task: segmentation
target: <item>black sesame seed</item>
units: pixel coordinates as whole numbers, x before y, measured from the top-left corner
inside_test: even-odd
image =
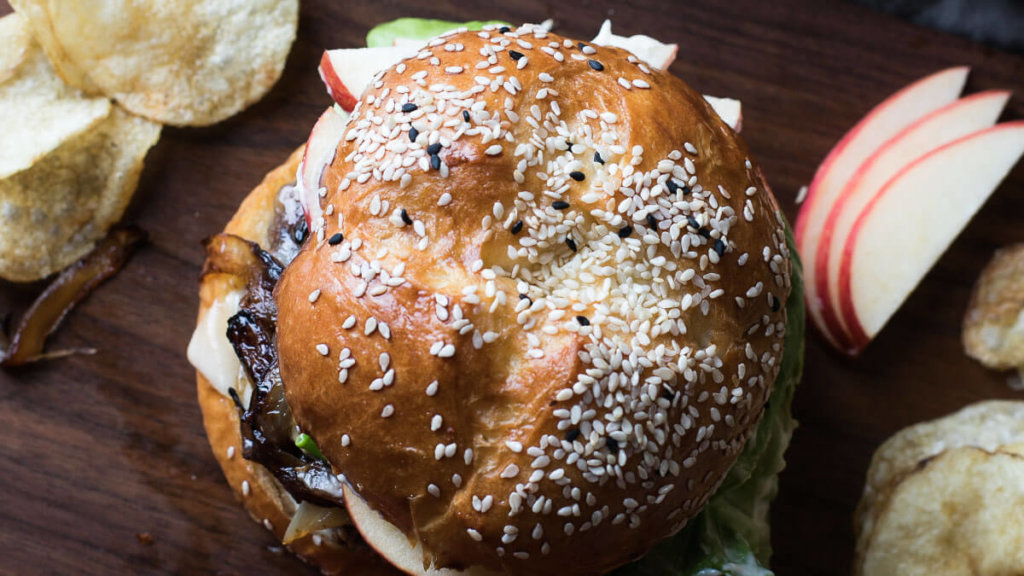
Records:
[[[520,52],[514,50],[510,50],[509,52],[509,56],[515,61],[517,61],[524,57],[524,54]]]
[[[565,244],[569,247],[572,252],[577,252],[577,246],[575,242],[571,237],[567,236],[565,239]]]
[[[510,230],[513,235],[516,235],[520,233],[523,227],[523,220],[519,219],[513,225]]]
[[[647,213],[646,220],[649,228],[653,230],[657,230],[658,224],[656,217],[652,213]]]
[[[565,435],[565,439],[570,442],[574,442],[579,437],[581,433],[578,428],[574,428],[567,431]]]
[[[594,155],[593,160],[598,163],[603,165],[605,162],[604,160],[598,152],[595,152]]]
[[[710,230],[704,227],[702,227],[698,230],[698,234],[706,239],[710,239],[711,233],[710,235]]]
[[[687,216],[687,220],[688,226],[693,228],[695,230],[700,229],[700,226],[696,219],[692,216]]]
[[[556,201],[552,203],[552,208],[559,210],[565,210],[569,208],[570,204],[565,201]]]
[[[502,27],[498,29],[501,34],[505,34],[511,31],[511,28],[508,26],[502,26]]]
[[[339,244],[345,239],[342,233],[339,232],[332,235],[328,240],[328,244],[334,246]]]
[[[726,247],[725,243],[719,238],[714,241],[713,248],[720,258],[724,254]]]
[[[465,122],[470,122],[470,115],[467,109],[462,111],[462,116]]]
[[[238,409],[245,410],[245,409],[240,399],[239,395],[237,391],[233,386],[228,388],[229,395]]]
[[[688,186],[684,184],[681,188],[684,196],[688,196],[692,193],[692,189]]]
[[[580,315],[579,314],[576,318],[577,322],[582,326],[589,326],[590,322],[588,318],[584,316]]]
[[[440,170],[441,162],[440,157],[436,154],[432,154],[430,157],[430,165],[432,169],[436,170]]]
[[[568,150],[571,151],[571,149],[573,145],[572,141],[568,139],[566,139],[565,142],[566,145]]]
[[[569,173],[569,175],[572,179],[578,182],[583,181],[585,178],[585,174],[579,171],[573,171]]]
[[[427,148],[427,153],[431,155],[436,155],[440,152],[441,148],[440,142],[429,145]]]
[[[665,184],[668,190],[671,194],[675,194],[679,190],[679,186],[676,182],[671,179],[668,179]]]
[[[411,127],[409,131],[409,138],[411,142],[415,142],[419,134],[419,132],[415,127]]]
[[[577,42],[577,47],[581,50],[582,50],[587,46],[582,42]]]
[[[412,225],[413,223],[412,219],[408,214],[406,209],[402,208],[400,212],[400,216],[402,221],[407,225]]]
[[[665,399],[671,401],[675,399],[676,393],[668,389],[662,389],[660,396]]]
[[[520,300],[527,299],[529,299],[529,297],[527,294],[521,293],[518,295]]]
[[[781,306],[781,304],[779,298],[775,297],[774,295],[770,295],[771,297],[771,307],[773,312],[778,312]]]
[[[633,232],[633,226],[627,225],[618,230],[617,234],[619,238],[626,238],[630,236]]]
[[[596,71],[604,71],[604,65],[597,60],[591,59],[587,61],[591,68]]]
[[[618,441],[611,437],[608,437],[606,441],[606,445],[609,451],[613,453],[613,454],[617,454],[619,450],[619,446]]]
[[[405,113],[409,113],[417,110],[418,106],[414,103],[406,103],[401,106],[401,111]]]

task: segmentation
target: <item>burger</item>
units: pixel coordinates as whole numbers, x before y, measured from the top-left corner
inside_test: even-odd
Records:
[[[189,349],[208,437],[228,481],[251,515],[299,556],[330,574],[679,574],[767,574],[767,514],[792,429],[789,402],[801,369],[803,320],[798,262],[785,220],[749,149],[698,92],[624,49],[567,39],[541,26],[491,26],[445,33],[376,74],[349,115],[334,105],[319,119],[307,143],[251,192],[222,233],[207,239],[198,325]]]

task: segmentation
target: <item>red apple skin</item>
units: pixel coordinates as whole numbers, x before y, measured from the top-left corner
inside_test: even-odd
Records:
[[[873,118],[889,108],[893,102],[899,100],[912,91],[942,75],[961,75],[965,78],[970,67],[960,66],[939,71],[916,81],[904,87],[878,104],[848,132],[843,137],[832,149],[818,168],[808,190],[807,196],[801,206],[794,224],[794,238],[800,254],[809,265],[814,265],[817,259],[817,253],[822,244],[808,245],[807,230],[811,218],[826,218],[828,213],[820,214],[818,203],[822,201],[818,193],[834,165],[843,155],[849,146],[871,122]],[[816,273],[814,282],[806,286],[805,297],[808,315],[820,334],[836,348],[842,350],[851,350],[857,348],[852,344],[854,339],[844,331],[831,331],[824,319],[825,310],[830,304],[817,291]]]
[[[876,106],[852,129],[835,145],[818,168],[808,189],[808,193],[802,205],[795,224],[794,233],[794,238],[798,246],[802,247],[802,240],[805,233],[807,224],[806,219],[800,217],[805,211],[809,213],[816,200],[815,193],[834,162],[839,158],[845,149],[867,125],[868,121],[891,102],[921,84],[938,75],[959,71],[966,75],[969,70],[969,66],[960,66],[936,72],[901,89]]]
[[[926,161],[934,155],[968,140],[995,130],[1016,129],[1024,129],[1024,121],[1014,121],[1000,124],[961,138],[938,148],[910,163],[894,176],[870,202],[858,218],[844,247],[839,279],[841,311],[853,337],[853,344],[847,352],[851,356],[859,355],[873,338],[865,330],[858,317],[852,294],[852,280],[853,276],[852,261],[860,233],[869,214],[885,195],[890,186],[904,174],[919,164]]]
[[[318,71],[322,80],[326,87],[328,93],[334,101],[338,103],[346,112],[351,112],[354,108],[357,102],[357,98],[348,90],[338,76],[331,62],[328,51],[325,51],[322,56],[318,67]]]
[[[884,151],[910,132],[955,108],[971,102],[986,99],[1005,99],[1010,95],[1010,91],[995,90],[978,93],[963,98],[930,113],[906,127],[871,155],[845,186],[830,211],[815,251],[815,291],[823,301],[822,316],[826,328],[833,334],[843,334],[847,340],[857,341],[852,334],[847,333],[847,316],[840,311],[840,299],[838,294],[833,294],[830,285],[829,263],[832,256],[831,249],[838,219],[849,203],[851,192],[857,190],[867,170]],[[932,150],[922,150],[921,157]],[[881,190],[873,192],[876,196]]]

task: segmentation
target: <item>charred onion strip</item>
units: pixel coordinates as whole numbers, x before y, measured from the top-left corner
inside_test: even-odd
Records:
[[[294,497],[300,500],[327,507],[340,505],[342,496],[340,483],[326,462],[312,457],[296,446],[293,436],[297,428],[287,401],[277,364],[276,335],[276,305],[273,299],[273,292],[283,270],[281,263],[257,244],[231,234],[218,234],[204,241],[208,256],[202,274],[221,273],[236,276],[245,282],[246,291],[240,303],[240,310],[228,320],[227,336],[254,387],[248,411],[239,405],[243,457],[266,467]]]
[[[70,310],[91,293],[96,287],[115,274],[123,267],[138,246],[144,242],[147,236],[145,232],[134,226],[113,228],[96,246],[90,253],[61,272],[45,289],[21,318],[8,346],[0,358],[0,367],[18,366],[48,357],[43,352],[45,341],[57,328]]]

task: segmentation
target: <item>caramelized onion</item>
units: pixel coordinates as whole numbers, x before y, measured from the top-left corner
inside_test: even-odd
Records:
[[[6,349],[0,358],[0,366],[6,367],[17,366],[60,354],[43,354],[45,339],[55,331],[69,311],[92,292],[96,287],[119,271],[138,247],[146,238],[146,233],[135,226],[114,227],[96,246],[90,253],[64,270],[48,285],[22,317]]]

